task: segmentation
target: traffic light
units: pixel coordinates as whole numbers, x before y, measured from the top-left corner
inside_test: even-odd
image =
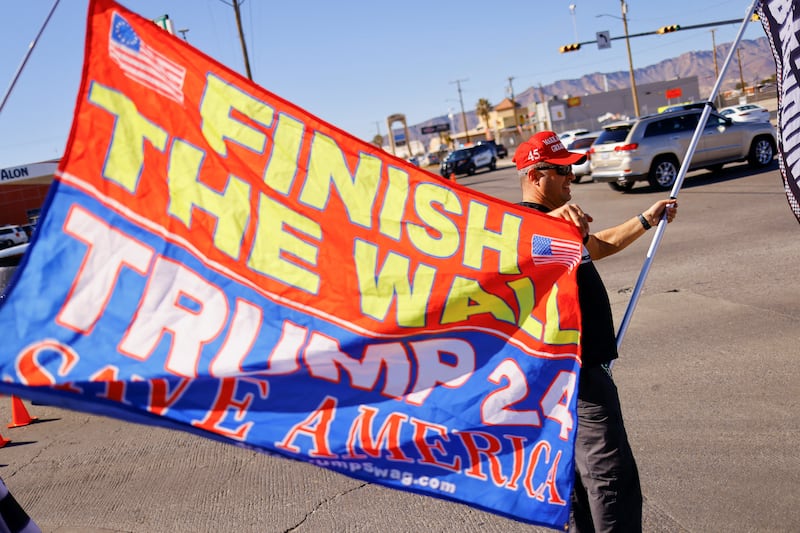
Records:
[[[571,44],[565,45],[560,47],[559,49],[560,53],[563,53],[567,52],[576,51],[580,49],[581,45],[580,43],[573,43]]]
[[[664,26],[660,28],[656,31],[656,33],[661,34],[663,34],[672,32],[680,30],[680,25],[667,25],[669,26]]]

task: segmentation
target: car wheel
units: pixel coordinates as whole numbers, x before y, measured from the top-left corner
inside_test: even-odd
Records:
[[[572,181],[574,183],[579,183],[581,180],[583,176],[581,175],[574,174],[574,177]]]
[[[608,184],[611,189],[618,192],[628,192],[633,188],[634,182],[626,182],[625,184],[621,184],[617,182],[609,182]]]
[[[674,184],[676,180],[678,172],[678,161],[673,157],[667,156],[663,156],[658,158],[654,161],[648,176],[648,181],[652,187],[663,190],[670,189]]]
[[[748,157],[748,163],[753,167],[759,168],[770,164],[774,156],[774,147],[772,141],[767,137],[758,137],[752,143]]]
[[[471,176],[475,174],[476,170],[476,167],[474,163],[470,163],[470,164],[467,170],[467,174]]]
[[[497,168],[496,159],[494,158],[492,158],[490,162],[489,168],[492,172],[493,171]]]

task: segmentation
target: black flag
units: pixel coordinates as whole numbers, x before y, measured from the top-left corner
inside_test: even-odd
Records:
[[[800,59],[800,21],[798,17],[798,8],[800,4],[797,0],[763,0],[758,3],[756,10],[771,45],[776,64],[778,95],[778,154],[781,172],[786,194],[791,208],[796,217],[800,222],[800,70],[798,63]]]

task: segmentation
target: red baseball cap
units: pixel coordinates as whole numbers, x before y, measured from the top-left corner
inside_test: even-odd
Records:
[[[520,144],[516,150],[513,160],[516,164],[517,169],[521,170],[534,164],[544,162],[559,165],[569,165],[581,162],[585,159],[585,155],[581,153],[569,152],[565,147],[555,132],[546,130],[537,133],[528,140]]]

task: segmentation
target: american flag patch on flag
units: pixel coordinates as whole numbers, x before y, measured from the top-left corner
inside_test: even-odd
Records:
[[[581,260],[582,245],[578,243],[566,240],[538,235],[534,234],[532,240],[532,257],[534,265],[540,266],[552,264],[560,264],[565,266],[571,271]]]
[[[183,88],[186,72],[185,68],[167,58],[143,42],[126,20],[115,12],[113,19],[108,47],[110,57],[122,70],[128,77],[157,92],[179,103],[183,104]]]

